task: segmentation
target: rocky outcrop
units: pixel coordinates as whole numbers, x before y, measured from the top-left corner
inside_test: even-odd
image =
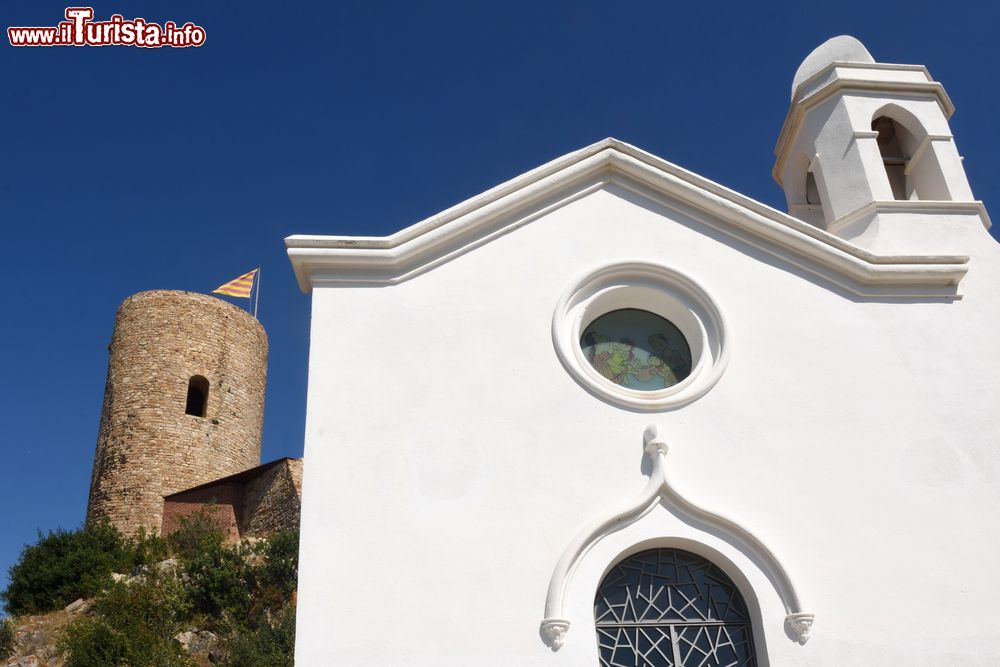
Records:
[[[93,608],[93,600],[77,599],[63,609],[45,614],[14,618],[14,654],[6,659],[0,659],[0,667],[64,667],[65,661],[59,647],[59,641],[68,626],[82,616],[90,614]],[[215,634],[197,628],[180,633],[173,638],[192,655],[198,665],[211,665],[217,663],[222,657],[220,641]],[[159,571],[173,571],[176,567],[176,561],[171,559],[154,565]],[[129,583],[145,576],[141,573],[135,576],[117,575],[116,579]]]
[[[91,606],[88,600],[76,600],[64,609],[46,614],[20,617],[14,620],[14,643],[15,653],[5,661],[0,661],[0,665],[7,667],[61,667],[65,664],[57,643],[66,627],[80,616],[87,613]]]
[[[210,663],[217,663],[222,657],[219,638],[213,633],[205,630],[193,630],[180,633],[173,638],[188,652],[197,658],[207,658]]]

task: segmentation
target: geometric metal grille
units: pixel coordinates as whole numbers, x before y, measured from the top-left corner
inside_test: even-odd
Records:
[[[633,555],[614,566],[601,583],[595,599],[595,617],[601,667],[756,667],[749,617],[745,601],[729,577],[709,561],[692,553],[677,549],[653,549]]]

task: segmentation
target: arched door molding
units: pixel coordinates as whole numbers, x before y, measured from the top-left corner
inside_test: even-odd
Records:
[[[541,623],[541,634],[547,645],[555,652],[562,647],[571,624],[564,612],[566,593],[579,562],[590,549],[607,536],[636,522],[662,503],[673,511],[691,520],[710,526],[716,531],[724,535],[750,556],[767,577],[784,607],[786,624],[790,635],[803,645],[809,638],[815,615],[805,610],[801,597],[783,564],[765,544],[741,524],[724,516],[696,506],[677,492],[668,479],[666,464],[667,445],[661,437],[655,424],[651,424],[644,432],[644,449],[651,462],[651,474],[643,491],[629,503],[594,519],[579,530],[564,550],[551,576],[545,602],[545,616]]]

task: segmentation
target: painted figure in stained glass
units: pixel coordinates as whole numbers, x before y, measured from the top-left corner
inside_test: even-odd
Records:
[[[678,328],[664,318],[649,312],[635,309],[621,309],[604,314],[588,326],[581,337],[581,346],[588,361],[604,377],[619,385],[632,389],[653,391],[677,384],[691,373],[690,348]]]
[[[585,345],[585,351],[591,364],[597,369],[600,374],[618,384],[625,385],[628,381],[628,376],[635,373],[637,367],[633,342],[625,337],[617,342],[606,339],[607,337],[593,331],[584,335]]]

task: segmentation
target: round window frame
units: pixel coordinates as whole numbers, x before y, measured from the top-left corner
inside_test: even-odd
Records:
[[[644,411],[665,411],[686,405],[702,396],[716,384],[727,366],[730,351],[728,328],[721,311],[702,286],[687,276],[663,265],[645,262],[630,262],[606,265],[577,280],[559,299],[552,319],[552,338],[559,359],[574,379],[592,394],[622,407]],[[627,308],[644,310],[664,318],[680,330],[691,350],[692,371],[684,380],[664,389],[652,391],[628,389],[600,375],[585,357],[580,342],[583,330],[599,317],[613,311]]]

